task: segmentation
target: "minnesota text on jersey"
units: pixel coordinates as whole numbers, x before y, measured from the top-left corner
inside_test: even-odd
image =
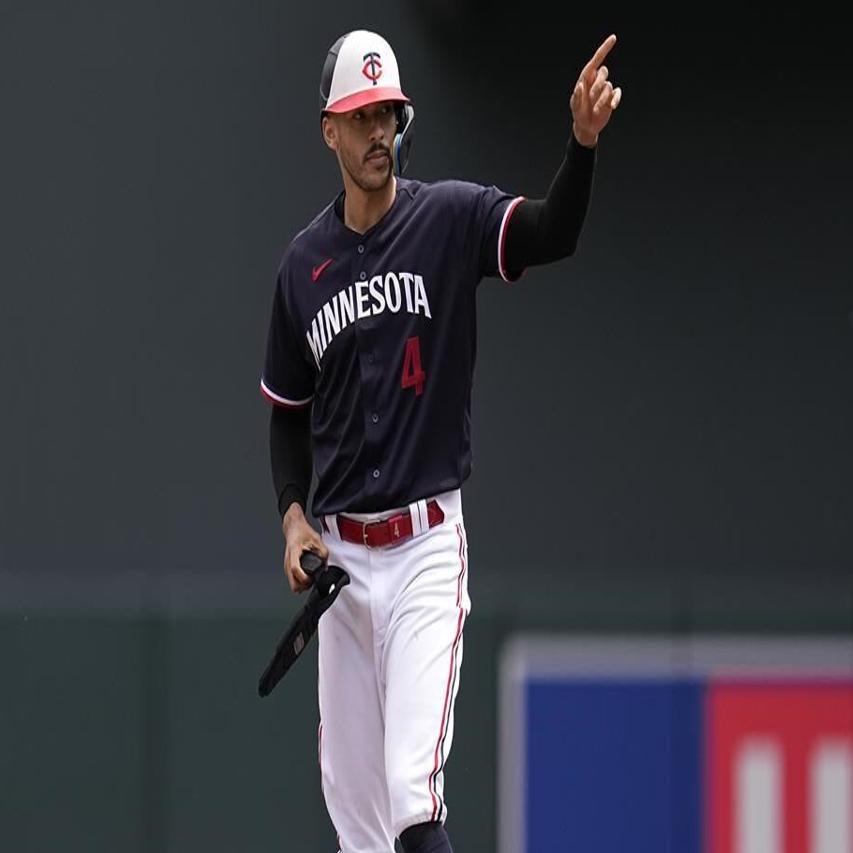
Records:
[[[318,310],[306,335],[310,349],[319,368],[324,353],[334,338],[347,326],[366,317],[379,315],[386,311],[397,313],[403,308],[409,314],[420,314],[432,318],[422,275],[409,272],[388,272],[383,275],[375,275],[368,281],[356,281],[337,293]]]

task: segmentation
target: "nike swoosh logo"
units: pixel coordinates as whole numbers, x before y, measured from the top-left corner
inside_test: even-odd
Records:
[[[312,282],[316,282],[322,274],[323,272],[334,259],[330,258],[312,269]]]

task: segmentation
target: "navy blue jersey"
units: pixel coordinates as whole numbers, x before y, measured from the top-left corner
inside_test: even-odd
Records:
[[[316,517],[343,511],[370,512],[401,506],[460,486],[471,472],[471,393],[476,351],[476,287],[483,277],[518,278],[504,268],[503,256],[506,225],[520,197],[470,182],[451,180],[428,183],[398,177],[395,201],[383,218],[363,235],[347,228],[331,203],[286,248],[278,272],[260,389],[276,405],[299,407],[311,405],[312,444],[317,485],[311,509]]]

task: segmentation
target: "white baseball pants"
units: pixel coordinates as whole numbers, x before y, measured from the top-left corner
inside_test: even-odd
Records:
[[[330,551],[329,562],[345,568],[352,580],[322,617],[318,627],[320,736],[319,749],[323,795],[343,853],[394,853],[394,838],[409,826],[426,821],[445,821],[447,809],[444,799],[444,769],[453,741],[454,704],[458,689],[463,651],[463,626],[470,609],[467,582],[467,545],[459,489],[436,497],[446,518],[432,529],[421,529],[418,519],[427,519],[425,500],[411,505],[416,536],[400,544],[378,549],[341,540],[334,516],[327,516],[323,539]],[[361,521],[375,520],[401,512],[397,507],[385,513],[348,516]]]

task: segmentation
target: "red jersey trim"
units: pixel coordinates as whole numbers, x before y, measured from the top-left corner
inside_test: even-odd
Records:
[[[265,383],[263,379],[260,380],[260,389],[263,395],[274,404],[287,408],[301,408],[307,405],[313,399],[313,395],[301,400],[295,400],[283,397],[272,391]]]
[[[508,205],[500,225],[498,244],[498,270],[501,277],[504,281],[511,282],[515,281],[522,276],[525,270],[521,270],[515,278],[510,278],[506,269],[505,262],[505,251],[506,231],[511,215],[521,201],[525,200],[525,196],[519,196],[512,200]]]

